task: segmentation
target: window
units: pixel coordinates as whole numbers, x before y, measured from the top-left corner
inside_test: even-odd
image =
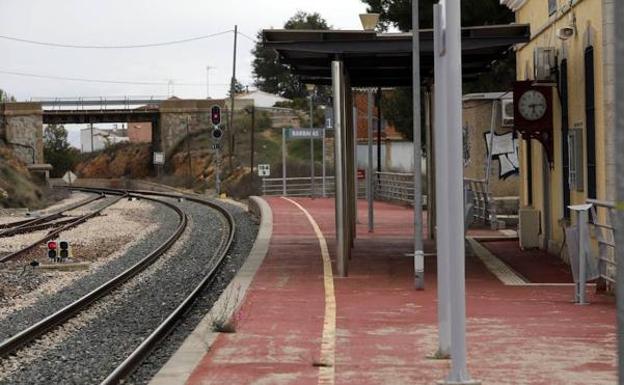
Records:
[[[587,179],[587,198],[596,199],[596,161],[595,138],[595,90],[594,67],[594,58],[593,47],[590,46],[585,49],[585,101],[586,127],[586,139]]]
[[[568,144],[569,119],[568,112],[568,84],[567,59],[561,60],[560,69],[560,80],[561,112],[562,135],[561,136],[562,161],[563,175],[563,208],[564,218],[570,218],[570,210],[568,207],[570,204],[570,192],[571,186],[569,182],[570,172],[570,160]]]
[[[557,12],[557,0],[548,0],[548,10],[549,16]]]

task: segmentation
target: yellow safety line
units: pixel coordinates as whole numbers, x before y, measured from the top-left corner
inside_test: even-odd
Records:
[[[332,266],[326,240],[318,224],[305,208],[296,202],[288,198],[281,197],[296,206],[304,213],[312,226],[319,241],[323,263],[325,300],[325,308],[324,321],[319,362],[315,363],[319,368],[319,385],[333,385],[335,382],[335,350],[336,328],[336,303],[333,279]]]

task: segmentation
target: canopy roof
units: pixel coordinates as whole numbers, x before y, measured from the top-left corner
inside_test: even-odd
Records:
[[[314,84],[331,84],[331,62],[337,58],[342,59],[350,77],[352,87],[411,86],[412,60],[412,33],[378,33],[374,31],[307,30],[263,30],[264,46],[277,50],[281,62],[290,66],[293,73],[300,76],[303,82]],[[530,29],[528,24],[494,25],[462,28],[462,62],[464,79],[469,79],[487,70],[491,63],[499,59],[515,44],[529,42]],[[424,82],[433,78],[433,29],[420,30],[421,75]]]

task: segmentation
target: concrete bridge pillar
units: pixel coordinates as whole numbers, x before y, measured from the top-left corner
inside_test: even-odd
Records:
[[[17,157],[28,164],[35,164],[44,163],[43,148],[43,131],[42,108],[41,103],[29,102],[4,103],[0,105],[0,139],[13,150]]]

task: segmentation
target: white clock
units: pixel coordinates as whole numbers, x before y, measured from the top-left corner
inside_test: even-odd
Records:
[[[545,115],[547,108],[547,102],[546,98],[543,93],[536,90],[528,90],[521,95],[519,99],[518,108],[519,114],[525,119],[529,121],[535,121],[541,119]]]

